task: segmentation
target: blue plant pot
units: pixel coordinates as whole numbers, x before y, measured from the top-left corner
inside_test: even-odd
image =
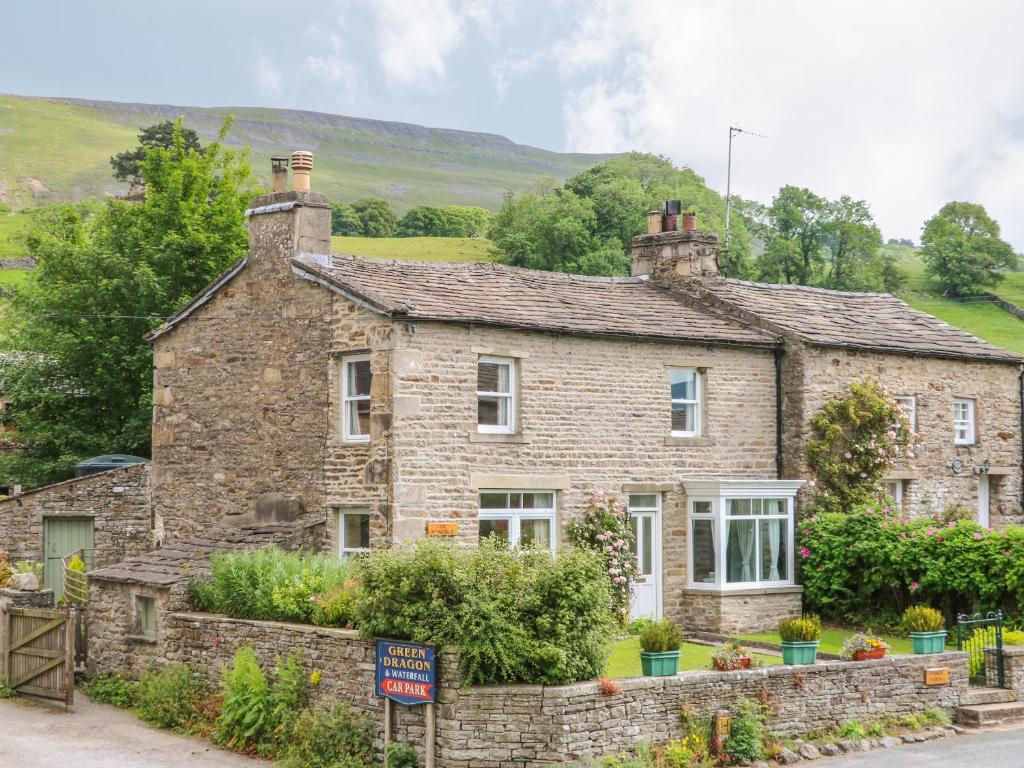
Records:
[[[815,663],[819,645],[819,641],[782,641],[781,646],[782,650],[783,664],[788,665],[809,665]]]
[[[947,631],[941,631],[937,632],[911,632],[910,635],[914,654],[929,654],[940,653],[944,651]]]

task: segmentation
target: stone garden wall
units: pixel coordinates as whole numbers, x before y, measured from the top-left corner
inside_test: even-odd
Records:
[[[968,687],[967,653],[949,653],[927,656],[896,656],[869,662],[830,662],[804,667],[775,667],[739,672],[687,672],[671,678],[636,678],[620,680],[620,693],[601,695],[595,681],[562,686],[517,685],[461,688],[457,654],[447,651],[440,655],[437,719],[437,755],[439,768],[539,768],[633,748],[641,740],[657,741],[681,736],[680,713],[687,707],[698,713],[714,711],[746,697],[772,706],[771,730],[781,735],[795,735],[856,719],[905,714],[933,706],[949,710],[959,704]],[[322,676],[312,695],[319,700],[343,699],[370,716],[377,725],[377,740],[382,738],[383,701],[374,696],[374,643],[361,639],[356,631],[234,619],[197,613],[171,613],[160,623],[158,644],[167,660],[191,664],[214,679],[242,645],[252,645],[265,667],[294,648],[303,648],[307,670],[319,670]],[[422,761],[423,708],[395,705],[394,739],[417,746]],[[930,688],[923,683],[925,668],[950,667],[950,685]]]

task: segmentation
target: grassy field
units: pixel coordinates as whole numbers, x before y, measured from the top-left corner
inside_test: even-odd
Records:
[[[605,676],[612,678],[637,677],[642,675],[639,640],[635,637],[627,637],[616,642],[613,646],[611,655],[605,669]],[[691,643],[682,643],[679,667],[679,671],[711,669],[711,654],[715,649],[710,646]],[[781,658],[777,656],[754,654],[762,663],[768,665],[781,663]]]
[[[425,237],[403,238],[374,238],[333,236],[332,241],[332,250],[339,253],[383,259],[406,259],[418,261],[445,262],[487,262],[492,260],[490,253],[491,244],[490,240],[475,238],[433,238]]]
[[[28,270],[7,269],[0,269],[0,285],[9,288],[15,288],[21,286],[28,280],[30,273]]]
[[[822,630],[820,641],[819,650],[826,653],[838,654],[841,652],[844,639],[854,634],[854,630],[847,629],[827,628]],[[889,653],[898,654],[912,654],[912,646],[909,637],[903,636],[879,635],[890,646]],[[740,635],[741,639],[779,644],[781,639],[777,632],[766,632],[762,633]]]
[[[14,258],[24,255],[21,246],[13,238],[25,223],[27,216],[23,214],[0,213],[0,258]]]

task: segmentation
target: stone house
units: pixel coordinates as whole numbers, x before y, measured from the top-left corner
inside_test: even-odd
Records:
[[[1020,359],[884,296],[752,284],[720,278],[716,238],[692,230],[660,232],[662,217],[652,217],[652,232],[634,239],[634,276],[610,279],[523,270],[487,264],[426,264],[330,255],[330,212],[326,197],[302,189],[259,197],[249,212],[250,253],[151,336],[155,359],[152,491],[155,525],[169,544],[228,527],[248,528],[272,521],[300,526],[326,524],[325,545],[342,557],[426,535],[451,535],[468,543],[493,534],[515,545],[554,549],[565,541],[566,523],[581,513],[592,490],[618,493],[632,511],[644,579],[636,586],[635,613],[670,616],[689,628],[730,631],[763,629],[800,610],[800,589],[794,578],[796,496],[807,477],[801,449],[810,414],[851,380],[869,375],[890,385],[911,403],[924,443],[915,460],[893,475],[893,491],[909,512],[968,502],[996,523],[1020,517],[1021,448]]]

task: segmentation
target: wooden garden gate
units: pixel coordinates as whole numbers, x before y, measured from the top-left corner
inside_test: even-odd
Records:
[[[0,615],[6,623],[3,650],[8,686],[18,692],[62,701],[67,705],[73,704],[75,656],[75,610],[50,610],[23,608],[8,608]]]

